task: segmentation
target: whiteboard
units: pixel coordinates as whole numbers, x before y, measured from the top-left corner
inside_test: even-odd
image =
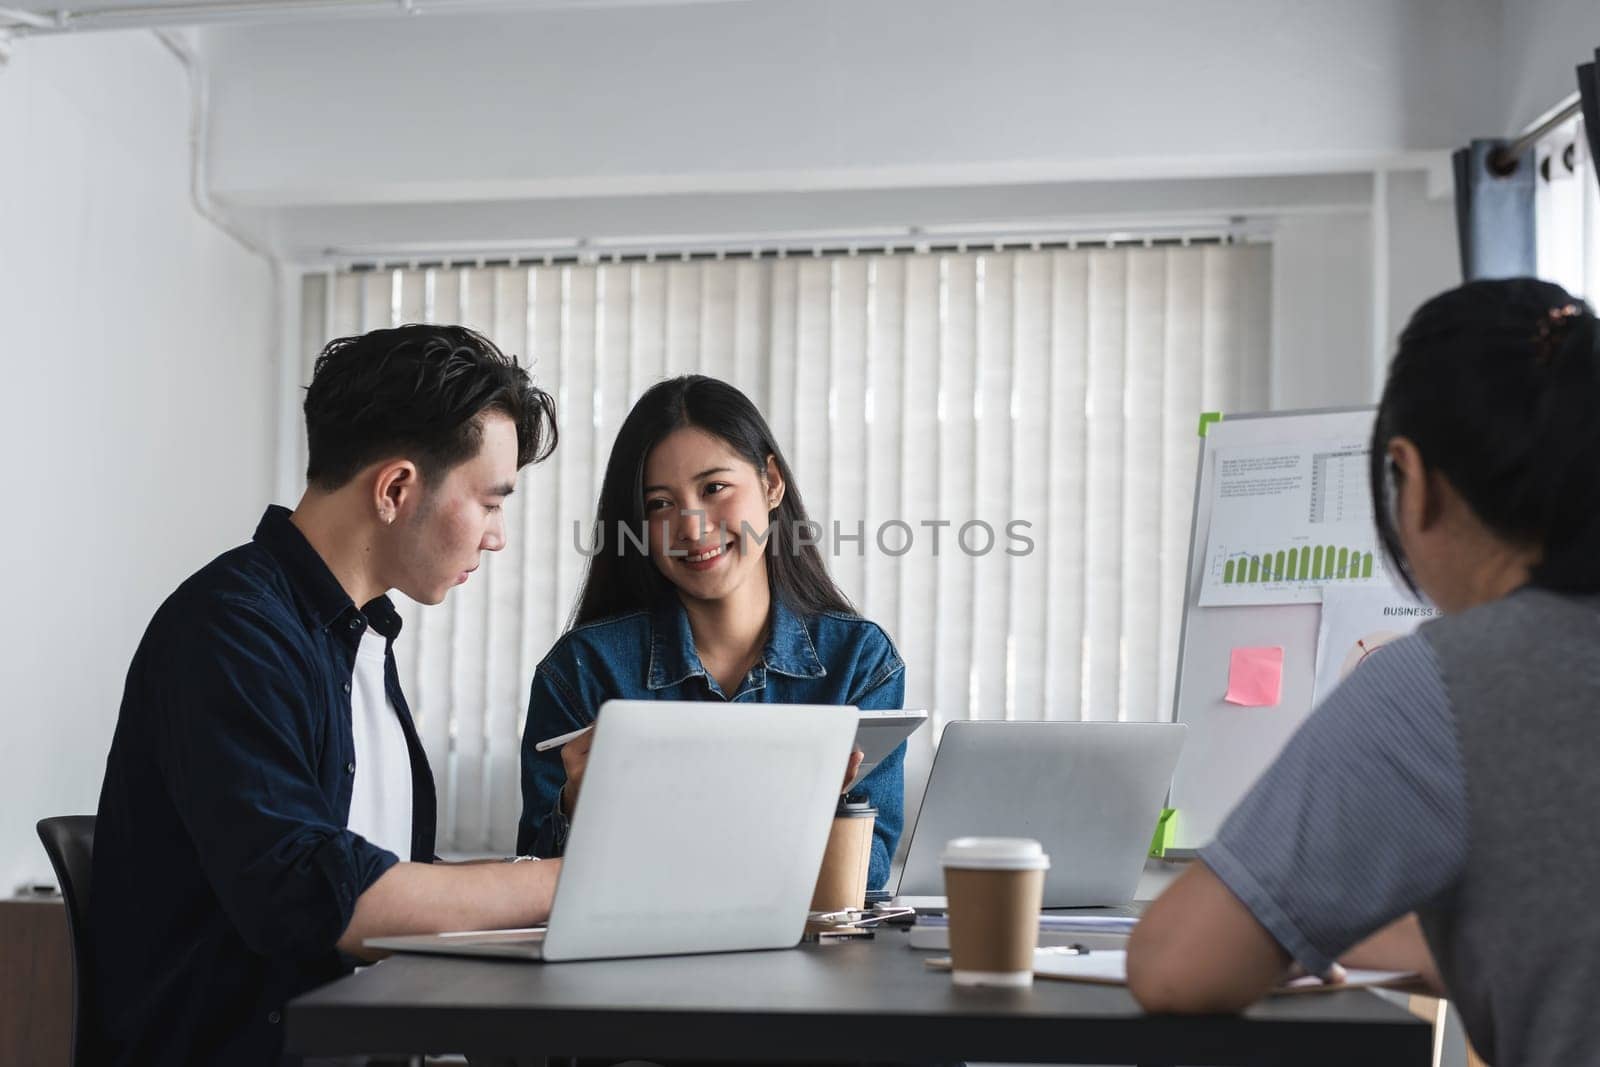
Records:
[[[1230,416],[1211,424],[1200,449],[1174,704],[1174,719],[1188,725],[1186,744],[1174,776],[1169,805],[1177,810],[1172,849],[1190,851],[1212,840],[1227,815],[1281,750],[1312,709],[1320,603],[1204,607],[1200,605],[1215,484],[1216,455],[1220,449],[1275,444],[1302,444],[1351,436],[1369,440],[1376,409],[1364,407]],[[1284,649],[1282,696],[1278,707],[1242,707],[1226,703],[1230,654],[1235,647],[1280,646]]]

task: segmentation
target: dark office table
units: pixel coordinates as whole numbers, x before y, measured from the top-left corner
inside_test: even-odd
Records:
[[[928,953],[910,950],[903,932],[881,931],[875,941],[805,946],[788,951],[578,963],[545,964],[401,955],[294,1000],[287,1008],[287,1048],[302,1055],[454,1053],[532,1063],[560,1056],[742,1061],[869,1060],[905,1062],[967,1060],[1028,1062],[1155,1064],[1425,1065],[1431,1061],[1431,1025],[1372,993],[1360,991],[1273,998],[1236,1017],[1145,1016],[1123,988],[1040,980],[1029,990],[956,989],[947,975],[924,967]]]

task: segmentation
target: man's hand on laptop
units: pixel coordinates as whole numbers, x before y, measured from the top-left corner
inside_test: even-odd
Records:
[[[841,793],[846,793],[854,783],[864,759],[864,753],[861,749],[857,748],[852,751],[849,759],[841,790]]]
[[[561,793],[561,805],[563,814],[570,818],[574,812],[577,799],[593,742],[595,732],[591,730],[564,745],[561,749],[561,758],[566,777],[566,781]]]
[[[384,953],[365,947],[367,938],[473,930],[498,930],[534,926],[547,921],[562,864],[558,858],[539,862],[464,864],[401,862],[391,866],[357,898],[353,914],[336,947],[347,954],[362,959],[377,959]]]

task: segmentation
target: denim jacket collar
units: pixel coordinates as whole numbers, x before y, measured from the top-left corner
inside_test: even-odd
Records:
[[[693,676],[707,676],[697,652],[687,612],[675,596],[661,604],[651,615],[651,650],[646,682],[649,689],[656,690],[679,684]],[[793,677],[820,678],[827,674],[805,624],[776,596],[771,605],[770,630],[761,663],[768,671]]]
[[[289,509],[276,505],[267,507],[252,538],[267,550],[283,569],[308,621],[317,629],[325,629],[354,608],[354,604],[320,555],[291,520]],[[399,634],[401,619],[388,597],[383,595],[368,603],[362,611],[374,630],[392,641]]]

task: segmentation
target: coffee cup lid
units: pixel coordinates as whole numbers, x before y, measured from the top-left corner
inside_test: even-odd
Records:
[[[963,869],[1034,870],[1048,869],[1050,865],[1039,841],[1027,838],[989,837],[963,837],[948,841],[940,857],[941,866]]]
[[[836,806],[835,818],[853,818],[876,817],[877,809],[867,799],[857,799],[841,796]]]

